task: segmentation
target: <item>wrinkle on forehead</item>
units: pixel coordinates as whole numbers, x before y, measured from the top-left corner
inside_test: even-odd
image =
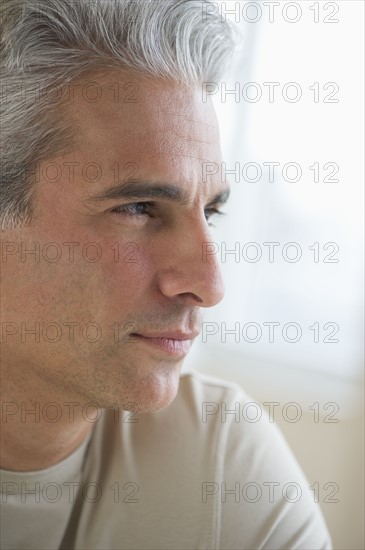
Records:
[[[75,100],[70,105],[72,115],[76,121],[84,127],[93,121],[99,130],[105,127],[109,129],[117,129],[121,124],[128,133],[137,129],[142,131],[150,125],[159,125],[162,129],[165,123],[173,127],[178,126],[188,129],[191,134],[195,131],[198,140],[208,140],[212,134],[216,140],[219,135],[218,125],[213,107],[210,101],[203,103],[200,88],[191,89],[179,83],[160,79],[151,78],[122,71],[118,71],[100,75],[92,75],[92,80],[81,81],[76,85]],[[101,92],[100,99],[94,102],[88,102],[85,98],[84,86],[90,81],[98,85]],[[132,83],[138,87],[133,102],[126,101],[124,86],[128,83]],[[116,86],[121,90],[119,100],[115,100],[114,94]],[[140,125],[142,116],[144,125]]]
[[[70,106],[71,120],[74,126],[76,137],[75,158],[82,166],[89,162],[95,162],[102,166],[103,178],[93,184],[87,183],[87,190],[94,192],[97,188],[111,185],[114,174],[110,168],[117,165],[122,182],[128,172],[128,163],[133,163],[138,166],[137,178],[145,177],[151,181],[174,181],[180,185],[199,186],[200,190],[210,187],[220,187],[219,174],[208,177],[208,181],[203,181],[203,163],[221,163],[221,153],[218,124],[213,105],[209,102],[203,103],[200,88],[193,90],[175,82],[142,77],[138,75],[118,71],[99,75],[93,75],[85,82],[93,82],[101,86],[102,94],[100,100],[93,103],[86,101],[82,93],[82,82],[73,102]],[[125,103],[121,94],[120,101],[115,101],[114,90],[116,81],[120,86],[121,93],[126,83],[131,82],[138,84],[137,103]],[[80,193],[83,185],[80,180]]]

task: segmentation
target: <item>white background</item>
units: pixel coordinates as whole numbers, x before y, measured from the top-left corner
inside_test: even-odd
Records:
[[[226,284],[226,295],[223,303],[206,313],[205,321],[218,324],[218,333],[206,338],[207,342],[223,343],[224,333],[223,321],[230,330],[239,322],[240,337],[227,333],[225,347],[296,368],[312,369],[355,381],[361,375],[363,352],[363,271],[363,98],[363,5],[362,1],[344,2],[317,2],[319,23],[314,23],[315,11],[309,8],[317,3],[304,1],[299,3],[281,2],[272,14],[273,22],[269,21],[269,7],[257,2],[225,2],[226,8],[232,10],[230,18],[240,26],[243,37],[242,50],[236,57],[234,66],[214,97],[220,121],[224,156],[227,170],[239,169],[238,183],[235,174],[226,174],[233,192],[226,211],[229,215],[218,223],[213,235],[218,247]],[[283,179],[283,167],[288,163],[296,163],[303,173],[297,183]],[[295,327],[282,335],[283,326],[290,322],[298,323],[302,333],[299,342],[291,343],[284,339],[295,340]],[[246,342],[260,335],[254,328],[242,334],[243,326],[252,321],[260,325],[262,336],[256,343]],[[262,323],[271,321],[281,323],[274,331],[274,342],[269,342],[269,328]],[[269,246],[263,242],[276,242],[274,261],[269,263]],[[283,92],[293,99],[299,88],[303,96],[296,102],[284,101]],[[269,182],[269,162],[281,163],[274,169],[273,182]],[[269,102],[269,82],[281,83],[274,88],[273,102]],[[309,168],[316,163],[320,167],[318,183],[314,181],[314,170]],[[295,179],[297,169],[289,167],[284,177]],[[240,255],[224,254],[224,248],[234,251],[237,242]],[[319,343],[315,341],[314,323],[319,323]],[[315,263],[314,243],[318,243],[319,261]],[[302,253],[301,259],[291,263],[286,258],[294,259],[298,250]],[[309,88],[318,82],[319,98]],[[262,257],[254,264],[245,258],[253,259],[262,250]],[[331,96],[334,85],[323,86],[333,81],[340,90]],[[247,166],[248,162],[259,164],[259,172]],[[323,326],[329,322],[339,326],[338,333],[330,336],[336,325]],[[254,98],[258,92],[263,94],[255,103],[245,100]],[[246,23],[260,15],[259,7],[262,15],[256,23]],[[295,24],[285,21],[284,16],[290,20],[301,17]],[[261,170],[263,176],[256,182],[252,181]],[[255,82],[256,86],[244,89],[248,82]],[[284,248],[291,241],[300,246]],[[284,85],[291,82],[296,84],[284,90]],[[250,242],[257,243],[254,247],[243,247]],[[338,23],[322,22],[325,17]],[[330,177],[337,164],[339,172]],[[323,182],[326,177],[339,182]],[[224,93],[236,89],[242,93]],[[325,338],[339,342],[324,342]]]

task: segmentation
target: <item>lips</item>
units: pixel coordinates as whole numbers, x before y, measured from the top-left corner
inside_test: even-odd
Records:
[[[145,338],[150,338],[154,339],[158,338],[174,340],[191,340],[197,337],[200,331],[195,331],[188,333],[184,333],[180,331],[168,331],[170,332],[158,333],[133,333],[132,336],[141,336]]]
[[[197,331],[186,333],[179,331],[171,331],[167,332],[153,334],[149,333],[140,334],[136,333],[130,335],[133,337],[138,339],[137,340],[147,345],[159,350],[165,354],[170,355],[168,356],[182,357],[189,352],[192,344],[192,340],[198,335]]]

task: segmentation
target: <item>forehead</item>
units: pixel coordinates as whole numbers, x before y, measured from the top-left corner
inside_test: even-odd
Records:
[[[204,185],[204,167],[208,163],[221,163],[221,157],[218,125],[213,106],[208,102],[203,104],[200,87],[192,89],[175,82],[144,77],[122,71],[89,75],[74,86],[72,102],[69,111],[75,132],[77,154],[86,161],[91,159],[103,166],[110,165],[117,166],[123,174],[124,167],[130,163],[137,167],[139,177],[181,183],[189,182]]]

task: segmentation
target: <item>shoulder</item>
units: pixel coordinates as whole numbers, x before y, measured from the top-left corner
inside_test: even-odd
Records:
[[[214,503],[221,518],[220,548],[239,548],[244,543],[244,548],[286,548],[325,549],[331,548],[331,541],[319,505],[315,500],[306,477],[281,433],[267,413],[266,409],[249,395],[238,385],[194,372],[182,376],[177,406],[182,411],[185,407],[192,408],[199,423],[200,438],[204,441],[204,433],[215,433],[216,448],[211,450],[215,455],[215,475],[202,481],[202,501]]]
[[[194,371],[191,371],[182,375],[180,379],[179,389],[173,402],[164,410],[154,415],[157,424],[174,421],[180,425],[180,429],[190,431],[190,437],[198,439],[200,449],[204,444],[212,446],[215,441],[219,447],[219,453],[225,452],[228,436],[235,438],[235,434],[241,439],[244,432],[246,439],[251,438],[258,429],[252,430],[251,422],[244,422],[251,417],[267,416],[260,405],[245,392],[238,384]]]
[[[240,402],[244,404],[252,403],[254,401],[238,384],[194,371],[191,371],[183,374],[180,378],[180,383],[177,395],[171,407],[177,407],[189,405],[200,410],[205,409],[209,403],[211,411],[215,416],[219,412],[218,416],[222,414],[222,410],[226,410],[226,404],[231,403]]]
[[[185,419],[193,431],[211,431],[214,427],[219,434],[221,449],[232,452],[235,445],[239,445],[242,452],[247,452],[250,447],[267,447],[275,441],[285,445],[280,432],[270,419],[266,409],[243,389],[238,384],[194,371],[181,375],[179,390],[174,401],[161,415],[161,419],[173,416],[181,420]],[[221,445],[228,445],[227,449]]]

